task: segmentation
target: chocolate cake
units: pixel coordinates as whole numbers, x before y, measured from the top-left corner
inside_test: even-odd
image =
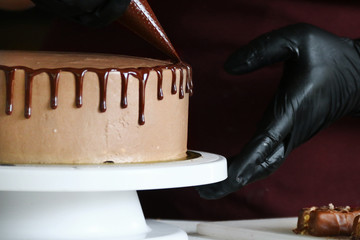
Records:
[[[297,227],[294,231],[295,233],[300,234],[318,236],[350,236],[352,232],[354,218],[360,214],[360,208],[342,207],[335,207],[331,204],[327,205],[329,206],[317,207],[304,208],[299,212]]]
[[[85,164],[147,162],[177,160],[186,158],[187,142],[188,101],[192,91],[191,70],[189,65],[145,58],[100,54],[13,51],[0,51],[0,164]]]

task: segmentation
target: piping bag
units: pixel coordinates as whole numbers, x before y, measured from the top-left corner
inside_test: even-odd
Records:
[[[119,23],[126,27],[133,32],[170,57],[172,61],[181,62],[180,58],[170,41],[151,8],[146,0],[132,0],[124,13],[117,21]]]

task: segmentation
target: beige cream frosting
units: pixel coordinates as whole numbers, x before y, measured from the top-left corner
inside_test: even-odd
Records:
[[[128,68],[151,67],[169,65],[171,64],[171,62],[159,60],[145,58],[107,54],[93,53],[69,53],[63,52],[19,51],[0,51],[0,65],[13,66],[25,66],[33,69],[46,68],[65,68],[69,67],[76,68]]]

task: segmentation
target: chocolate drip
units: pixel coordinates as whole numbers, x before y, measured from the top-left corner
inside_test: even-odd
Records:
[[[176,70],[180,70],[180,85],[179,98],[184,98],[184,92],[183,88],[184,82],[184,69],[186,72],[185,92],[192,94],[192,90],[193,86],[190,66],[183,63],[176,64],[173,64],[167,67],[158,66],[150,68],[103,69],[89,68],[80,69],[72,68],[64,68],[48,69],[44,68],[35,70],[27,67],[21,66],[9,67],[0,65],[0,70],[4,71],[6,83],[6,114],[11,115],[13,108],[13,97],[15,73],[16,70],[24,70],[25,74],[25,100],[24,115],[26,118],[30,118],[32,113],[32,86],[35,76],[42,73],[47,73],[49,77],[51,89],[50,88],[51,94],[50,105],[52,109],[56,109],[58,105],[58,88],[61,71],[70,72],[74,75],[76,84],[76,95],[75,104],[79,109],[83,103],[83,82],[86,72],[94,72],[98,75],[100,92],[99,107],[100,112],[106,112],[106,103],[107,85],[109,73],[115,71],[120,73],[121,79],[121,108],[125,108],[128,106],[127,93],[129,77],[132,76],[139,80],[139,117],[138,121],[141,126],[145,123],[145,91],[150,71],[155,71],[158,77],[157,90],[158,101],[164,98],[162,87],[163,81],[163,69],[170,69],[172,74],[171,89],[171,94],[177,94],[176,77]]]
[[[50,105],[52,109],[56,109],[58,105],[58,85],[59,81],[60,71],[56,71],[55,73],[51,72],[47,72],[48,75],[50,80],[51,90],[51,100]]]
[[[13,109],[13,94],[14,80],[14,76],[15,70],[14,69],[10,69],[12,70],[5,71],[6,85],[6,114],[10,115],[12,113]]]
[[[129,74],[128,72],[123,72],[119,73],[121,74],[121,106],[122,108],[126,108],[128,106],[127,97],[128,82]]]
[[[172,75],[172,79],[171,92],[172,94],[176,94],[177,93],[176,80],[176,68],[173,66],[169,68],[171,71]]]
[[[86,70],[79,70],[75,71],[72,71],[73,74],[75,78],[76,86],[76,94],[75,105],[79,108],[81,107],[83,103],[82,99],[83,93],[83,81],[85,74],[88,71]]]
[[[182,99],[184,98],[184,91],[183,86],[184,78],[184,74],[182,69],[180,69],[180,85],[179,89],[180,87],[179,94],[179,98]]]
[[[139,81],[139,116],[138,123],[142,126],[145,122],[145,90],[150,70],[143,68],[136,69],[138,70],[133,69],[121,74],[122,82],[122,93],[121,106],[122,108],[126,108],[128,104],[127,103],[127,87],[130,75],[138,79]]]
[[[34,75],[33,74],[29,74],[26,70],[25,73],[25,104],[24,115],[26,118],[30,118],[31,116],[32,111],[31,106],[32,108],[32,87],[33,79]]]
[[[191,97],[193,94],[193,89],[192,74],[192,70],[190,66],[186,65],[185,64],[187,75],[186,87],[185,92],[190,94]]]
[[[143,69],[142,72],[142,77],[140,76],[138,76],[139,82],[139,118],[138,122],[141,126],[142,125],[145,123],[145,113],[144,115],[145,107],[145,91],[146,85],[149,75],[149,71],[145,69]]]
[[[164,97],[162,87],[163,80],[162,69],[160,68],[155,68],[157,69],[153,69],[156,71],[158,79],[158,83],[157,86],[158,92],[157,97],[158,95],[158,100],[162,100]]]
[[[101,72],[97,72],[98,77],[99,79],[100,97],[100,101],[99,108],[101,112],[105,112],[107,108],[106,106],[106,102],[107,84],[108,76],[109,72],[107,71],[103,72],[103,71]]]

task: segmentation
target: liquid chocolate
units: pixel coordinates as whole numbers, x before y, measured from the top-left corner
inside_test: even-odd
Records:
[[[126,27],[158,49],[170,57],[173,61],[179,62],[180,58],[170,41],[155,15],[151,8],[146,0],[132,0],[129,5],[123,16],[117,21]]]
[[[56,109],[58,105],[58,91],[59,79],[61,72],[70,72],[74,75],[76,84],[76,96],[75,103],[77,108],[81,107],[83,103],[83,80],[86,72],[94,72],[98,75],[100,92],[99,107],[99,112],[105,112],[107,108],[106,98],[107,90],[107,81],[110,72],[119,72],[121,77],[121,99],[120,108],[127,108],[128,104],[127,98],[128,80],[131,75],[139,80],[139,114],[138,123],[142,126],[145,122],[145,91],[150,71],[155,71],[157,75],[157,96],[159,101],[164,98],[162,87],[163,81],[163,75],[162,71],[167,68],[172,72],[171,90],[171,94],[177,94],[176,77],[176,70],[180,70],[180,75],[179,98],[184,98],[184,91],[183,87],[185,78],[185,92],[191,95],[193,91],[192,74],[191,67],[183,62],[166,66],[161,66],[146,68],[126,68],[122,69],[114,68],[101,69],[93,68],[63,68],[47,69],[49,68],[33,69],[22,66],[16,66],[10,67],[0,65],[0,70],[4,71],[6,80],[6,106],[5,111],[7,115],[11,115],[13,110],[13,91],[14,87],[15,71],[20,70],[24,70],[25,74],[25,102],[24,115],[27,119],[31,117],[32,101],[32,86],[35,76],[44,72],[48,74],[51,88],[51,94],[50,105],[52,109]],[[185,76],[183,71],[185,71]]]

